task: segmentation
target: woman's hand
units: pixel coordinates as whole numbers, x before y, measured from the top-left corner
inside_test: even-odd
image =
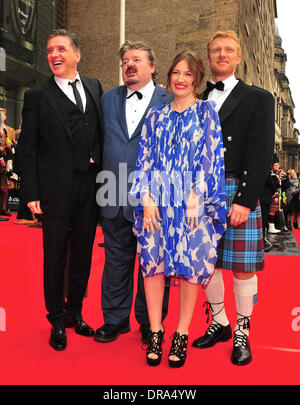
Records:
[[[187,211],[188,223],[190,226],[190,231],[193,231],[194,227],[197,228],[199,224],[199,216],[198,218],[199,212],[199,199],[194,190],[192,190],[188,198],[187,203]]]
[[[32,202],[28,202],[27,205],[30,210],[32,213],[33,214],[43,214],[43,213],[40,206],[40,201],[30,201]]]
[[[159,231],[160,227],[157,221],[161,221],[161,217],[160,217],[158,208],[153,201],[151,197],[149,191],[143,198],[143,214],[144,227],[147,231],[148,233],[151,229],[152,234],[154,234],[154,227]]]

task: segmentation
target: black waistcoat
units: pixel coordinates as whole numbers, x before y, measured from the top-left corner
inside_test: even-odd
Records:
[[[87,91],[85,91],[86,95],[86,106],[84,114],[79,110],[76,104],[75,104],[59,89],[63,106],[67,115],[73,141],[75,158],[75,168],[79,170],[88,170],[91,157],[99,168],[100,164],[100,148],[99,135],[100,131],[98,114],[96,108],[92,99]]]

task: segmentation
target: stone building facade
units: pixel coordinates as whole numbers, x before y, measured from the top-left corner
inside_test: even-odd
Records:
[[[268,90],[275,96],[275,151],[279,157],[281,165],[286,169],[293,167],[300,172],[299,145],[297,141],[298,130],[294,128],[294,106],[288,80],[285,74],[286,55],[281,47],[281,41],[275,23],[277,15],[276,0],[191,0],[185,8],[181,0],[157,0],[153,1],[135,0],[126,0],[125,25],[125,39],[143,41],[152,46],[157,57],[158,73],[158,82],[165,84],[168,68],[175,54],[182,49],[189,49],[199,52],[206,64],[206,44],[215,31],[231,29],[237,32],[240,38],[243,58],[235,74],[247,83],[259,86]],[[81,69],[84,73],[98,77],[106,90],[119,84],[119,65],[118,51],[120,43],[120,4],[122,0],[104,1],[84,1],[68,0],[67,17],[67,28],[78,33],[82,44],[83,56]],[[85,22],[79,17],[85,13]]]
[[[47,80],[50,74],[46,54],[46,38],[49,32],[53,29],[60,26],[65,26],[65,22],[66,0],[18,0],[0,0],[0,46],[5,55],[5,70],[0,72],[0,106],[7,108],[7,117],[6,124],[18,129],[21,122],[21,115],[23,104],[24,92],[28,89]]]
[[[300,144],[298,143],[299,131],[295,127],[294,111],[295,107],[289,85],[289,80],[285,73],[287,56],[282,47],[282,41],[278,31],[276,28],[275,35],[275,52],[274,71],[276,90],[274,94],[276,110],[275,111],[275,121],[277,133],[276,132],[275,146],[277,155],[278,155],[281,166],[287,170],[291,168],[295,169],[299,174],[300,170]]]
[[[121,3],[125,5],[125,39],[144,41],[153,47],[157,59],[158,82],[165,84],[169,65],[177,52],[184,49],[190,49],[199,53],[206,64],[206,44],[215,31],[231,29],[237,32],[241,40],[242,60],[235,74],[247,83],[260,86],[268,90],[275,96],[275,152],[279,155],[281,163],[286,169],[292,166],[300,172],[299,145],[297,141],[298,130],[294,127],[294,104],[285,71],[286,55],[281,47],[281,41],[275,25],[277,15],[276,0],[190,0],[186,7],[181,0],[51,0],[0,0],[0,10],[2,14],[0,37],[0,47],[7,49],[7,72],[0,74],[0,104],[7,107],[9,111],[9,124],[16,127],[20,122],[20,114],[22,106],[22,97],[26,89],[46,80],[50,73],[47,64],[45,48],[47,32],[56,27],[64,27],[77,33],[81,44],[82,59],[80,63],[80,73],[99,78],[105,91],[118,85],[120,81],[120,63],[118,52],[120,45],[120,15]],[[209,77],[208,70],[203,85]]]

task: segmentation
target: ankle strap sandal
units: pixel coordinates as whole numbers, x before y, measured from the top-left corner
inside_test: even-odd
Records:
[[[179,332],[175,332],[173,336],[171,350],[170,348],[169,359],[169,366],[173,368],[178,368],[183,366],[184,365],[187,353],[188,335],[184,334],[180,336]],[[178,357],[179,360],[172,360],[171,361],[170,356],[174,356]]]
[[[147,363],[151,366],[156,366],[160,364],[162,355],[162,345],[163,341],[164,331],[160,331],[156,332],[151,331],[150,334],[150,343],[147,348],[146,355]],[[156,358],[151,358],[150,359],[149,354],[154,354],[158,357]]]

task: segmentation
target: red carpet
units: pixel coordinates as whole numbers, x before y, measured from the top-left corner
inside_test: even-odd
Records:
[[[113,343],[101,344],[92,339],[76,335],[73,329],[67,329],[68,347],[64,352],[56,352],[48,344],[50,327],[45,317],[43,294],[42,255],[42,230],[14,224],[14,217],[7,222],[0,222],[0,263],[1,267],[0,292],[0,385],[174,385],[299,385],[300,381],[300,256],[278,256],[266,255],[266,267],[264,272],[259,274],[259,288],[258,301],[251,323],[251,342],[253,362],[244,367],[234,366],[230,360],[232,341],[221,343],[210,349],[197,350],[191,347],[191,342],[206,330],[206,321],[203,308],[204,296],[201,289],[199,293],[199,300],[190,331],[190,343],[186,365],[180,369],[170,369],[166,360],[170,344],[169,336],[175,331],[178,311],[177,298],[178,291],[176,287],[172,288],[168,317],[165,322],[166,334],[162,364],[154,369],[146,365],[145,352],[143,351],[137,324],[133,315],[131,322],[132,332],[121,336]],[[103,239],[99,226],[94,250],[93,263],[87,297],[84,302],[84,320],[96,329],[103,324],[100,300],[100,288],[104,259],[104,249],[97,246]],[[226,307],[231,323],[235,325],[234,300],[232,292],[232,273],[223,271],[226,290]],[[300,230],[294,230],[295,237],[300,244]]]

